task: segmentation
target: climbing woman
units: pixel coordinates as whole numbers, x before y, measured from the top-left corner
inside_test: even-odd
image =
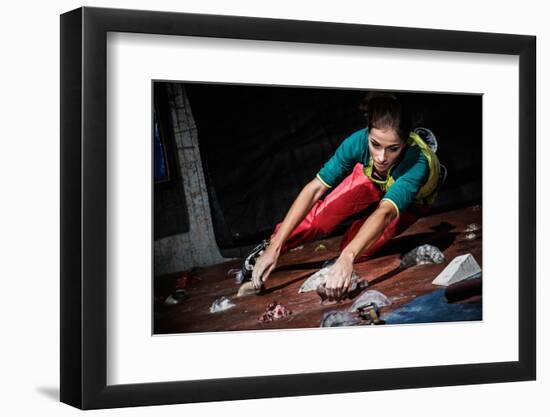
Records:
[[[345,294],[350,286],[354,263],[369,258],[393,237],[400,234],[417,220],[434,201],[440,181],[440,166],[436,154],[416,132],[411,130],[411,118],[403,105],[395,95],[386,93],[370,93],[365,99],[362,107],[366,112],[367,126],[346,138],[318,173],[315,178],[305,185],[291,206],[282,222],[277,224],[269,240],[264,241],[250,253],[246,259],[241,272],[243,281],[252,279],[255,288],[261,288],[276,266],[280,254],[311,240],[322,234],[328,234],[345,219],[366,209],[371,206],[376,207],[368,217],[354,221],[341,239],[340,254],[331,268],[326,283],[326,291],[329,299],[339,299]],[[328,189],[333,189],[325,198],[321,199]]]

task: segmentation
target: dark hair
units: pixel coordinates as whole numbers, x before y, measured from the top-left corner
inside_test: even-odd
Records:
[[[406,142],[409,136],[410,131],[412,127],[411,117],[409,111],[403,106],[401,102],[393,93],[370,92],[364,98],[360,106],[361,111],[363,111],[367,122],[367,126],[369,130],[373,128],[382,129],[391,129],[395,130],[402,141]]]

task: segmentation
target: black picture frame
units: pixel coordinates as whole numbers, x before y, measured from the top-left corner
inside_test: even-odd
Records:
[[[536,38],[532,36],[394,27],[227,16],[94,8],[84,7],[61,15],[61,306],[61,401],[81,409],[89,409],[337,393],[534,380],[536,376],[536,141]],[[107,302],[107,246],[106,40],[107,32],[121,32],[277,41],[514,55],[519,57],[519,201],[519,361],[507,362],[265,376],[107,386]]]

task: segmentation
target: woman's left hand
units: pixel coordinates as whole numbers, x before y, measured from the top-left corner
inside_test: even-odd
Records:
[[[325,285],[328,300],[339,300],[348,290],[350,286],[353,269],[353,256],[341,254],[338,259],[330,269]]]

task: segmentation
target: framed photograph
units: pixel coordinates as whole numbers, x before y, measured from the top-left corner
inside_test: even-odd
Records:
[[[61,401],[85,409],[274,397],[531,380],[536,379],[535,166],[535,36],[112,9],[82,8],[61,15]]]

